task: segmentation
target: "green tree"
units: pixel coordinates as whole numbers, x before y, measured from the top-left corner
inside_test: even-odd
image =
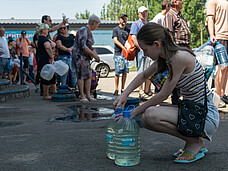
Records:
[[[191,38],[191,44],[192,48],[197,47],[199,47],[201,44],[201,25],[205,26],[206,13],[204,12],[205,10],[205,4],[207,0],[193,0],[189,1],[184,1],[183,8],[181,11],[184,16],[185,20],[190,22]],[[203,42],[205,43],[207,40],[208,36],[206,31],[204,28],[203,33]]]
[[[101,13],[101,19],[112,20],[118,20],[118,18],[119,14],[124,13],[128,15],[128,20],[130,21],[134,21],[138,19],[138,13],[137,15],[138,7],[142,6],[142,5],[147,7],[149,10],[148,19],[152,19],[155,15],[161,11],[161,5],[160,5],[163,0],[122,0],[110,0],[110,4],[106,5],[104,3]]]
[[[77,19],[88,19],[90,15],[90,12],[87,10],[86,9],[84,13],[80,13],[76,12],[75,17]]]
[[[146,6],[149,10],[148,16],[148,20],[152,20],[155,15],[161,11],[161,4],[163,0],[110,0],[110,3],[106,5],[104,3],[101,13],[101,19],[106,20],[118,20],[118,18],[119,14],[124,13],[128,15],[128,21],[135,21],[139,18],[137,13],[138,7],[142,6],[142,5]],[[204,3],[208,0],[190,0],[192,1],[182,0],[184,1],[183,8],[181,11],[187,22],[188,20],[190,24],[191,36],[191,44],[192,48],[200,46],[201,42],[201,32],[200,23],[204,26],[206,17],[204,11],[205,7]],[[205,30],[203,32],[203,42],[206,42],[207,38],[207,34]]]

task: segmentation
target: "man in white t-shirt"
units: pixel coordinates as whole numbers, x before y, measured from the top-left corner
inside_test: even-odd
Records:
[[[171,6],[170,0],[163,0],[162,5],[162,11],[155,16],[150,22],[154,22],[159,24],[162,25],[163,25],[163,22],[166,14],[170,9],[170,4]]]
[[[3,37],[5,33],[5,30],[2,26],[0,29],[0,79],[2,79],[3,75],[3,74],[8,73],[8,79],[9,77],[10,81],[12,81],[11,77],[11,73],[12,69],[10,65],[10,55],[7,42],[5,38],[6,37]]]
[[[227,52],[228,54],[228,4],[228,0],[209,0],[207,4],[207,9],[208,25],[208,29],[210,36],[210,41],[214,44],[216,40],[217,41],[221,44],[225,46]],[[219,104],[219,107],[226,107],[225,103],[228,104],[228,95],[225,95],[226,88],[228,77],[228,66],[222,67],[221,68],[218,64],[218,70],[215,79],[215,87],[216,91],[215,91],[221,98],[221,100]]]

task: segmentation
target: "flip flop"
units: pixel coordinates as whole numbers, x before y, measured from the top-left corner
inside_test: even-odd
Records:
[[[87,99],[90,101],[96,101],[98,100],[92,97]]]
[[[184,152],[184,148],[182,148],[178,150],[179,151],[173,154],[174,157],[178,157],[180,155]],[[208,151],[209,150],[205,147],[201,148],[202,149],[198,152],[207,153]],[[177,153],[180,152],[180,154]]]
[[[139,93],[139,98],[142,100],[147,98],[149,96],[144,93]]]
[[[144,92],[146,95],[151,96],[154,94],[151,92]]]
[[[188,157],[192,157],[191,158],[190,160],[176,160],[175,158],[174,162],[177,163],[191,163],[203,158],[205,155],[204,153],[200,152],[199,151],[196,155],[191,152],[187,150],[186,150],[180,155],[184,155]]]
[[[89,102],[88,99],[84,98],[86,99],[81,99],[80,102],[87,102],[85,103]]]

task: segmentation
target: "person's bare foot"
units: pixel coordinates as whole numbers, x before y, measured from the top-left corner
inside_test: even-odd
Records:
[[[96,99],[90,96],[87,96],[87,99],[90,101],[98,101]]]

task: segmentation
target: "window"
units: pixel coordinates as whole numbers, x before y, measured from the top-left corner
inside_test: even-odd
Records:
[[[113,54],[109,49],[96,47],[94,48],[98,55],[109,54]]]

